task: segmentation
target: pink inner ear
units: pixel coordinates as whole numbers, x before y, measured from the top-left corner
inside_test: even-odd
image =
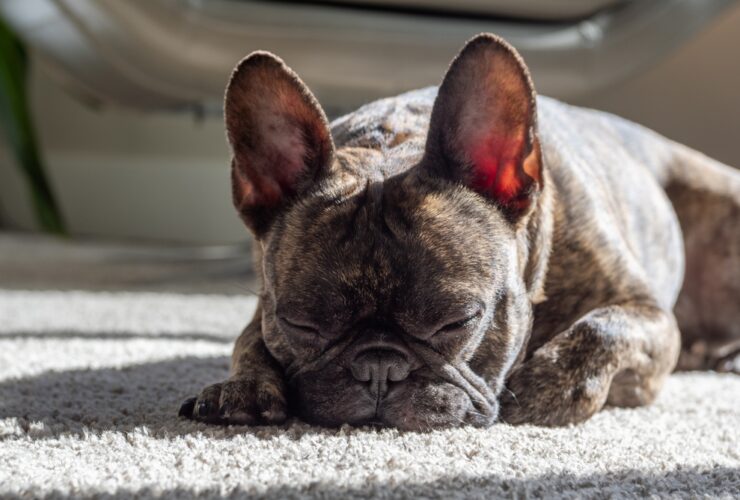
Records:
[[[285,198],[294,194],[298,180],[308,167],[306,163],[308,147],[320,141],[321,128],[311,123],[312,117],[299,97],[288,92],[278,92],[275,101],[265,103],[256,111],[258,134],[261,140],[258,150],[242,155],[243,161],[249,161],[249,165],[239,164],[239,178],[244,205],[276,206]]]
[[[242,166],[236,169],[236,176],[233,180],[238,191],[242,205],[247,206],[257,205],[262,206],[277,206],[285,196],[293,195],[296,179],[302,170],[302,165],[293,162],[286,156],[275,154],[268,157],[267,161],[246,169]]]
[[[503,136],[496,134],[491,134],[483,140],[475,142],[480,144],[472,149],[471,159],[473,163],[474,174],[471,187],[477,191],[487,195],[505,204],[510,202],[519,196],[526,184],[519,172],[521,162],[524,160],[523,155],[524,139],[520,134],[513,137]]]

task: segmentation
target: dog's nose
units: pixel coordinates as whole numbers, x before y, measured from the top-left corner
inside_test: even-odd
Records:
[[[392,349],[385,349],[375,348],[362,351],[354,358],[351,367],[352,374],[358,381],[369,382],[369,389],[372,395],[377,398],[383,397],[388,392],[388,382],[399,382],[408,377],[410,370],[410,364],[407,358],[402,352]]]

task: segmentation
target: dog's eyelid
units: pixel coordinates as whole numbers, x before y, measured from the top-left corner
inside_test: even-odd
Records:
[[[438,330],[440,331],[450,331],[460,329],[465,327],[477,320],[482,316],[482,310],[480,309],[474,313],[466,316],[459,320],[448,323]]]
[[[319,328],[315,325],[306,320],[290,319],[284,316],[278,315],[278,320],[288,327],[294,329],[309,332],[318,333]]]
[[[436,333],[443,332],[455,331],[463,329],[471,325],[483,317],[485,308],[482,304],[475,304],[474,306],[470,307],[465,311],[459,315],[457,320],[449,320],[439,328],[438,328]]]

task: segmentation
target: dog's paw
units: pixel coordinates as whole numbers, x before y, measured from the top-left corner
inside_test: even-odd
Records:
[[[211,385],[202,390],[197,397],[187,399],[182,404],[179,411],[179,416],[208,423],[226,425],[254,425],[279,424],[285,421],[287,417],[287,405],[283,381],[263,380],[248,376],[234,376],[221,383]]]
[[[607,373],[586,373],[577,369],[547,353],[536,353],[533,357],[515,370],[508,379],[505,388],[500,397],[500,419],[504,422],[512,424],[530,424],[548,426],[560,426],[584,421],[602,408],[609,392],[610,378]]]
[[[715,341],[702,340],[696,341],[689,345],[683,347],[676,369],[681,371],[692,370],[712,370],[720,372],[740,374],[740,339]]]

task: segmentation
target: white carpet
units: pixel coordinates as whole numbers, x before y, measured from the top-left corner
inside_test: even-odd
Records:
[[[216,428],[177,419],[179,401],[225,376],[232,341],[252,312],[254,300],[243,297],[0,291],[0,497],[62,498],[157,497],[179,498],[202,497],[409,497],[445,498],[630,496],[711,497],[740,497],[740,376],[703,373],[671,376],[656,405],[638,410],[608,409],[581,426],[553,429],[499,425],[489,429],[461,429],[424,433],[402,433],[392,430],[315,428],[296,422],[281,428]]]

